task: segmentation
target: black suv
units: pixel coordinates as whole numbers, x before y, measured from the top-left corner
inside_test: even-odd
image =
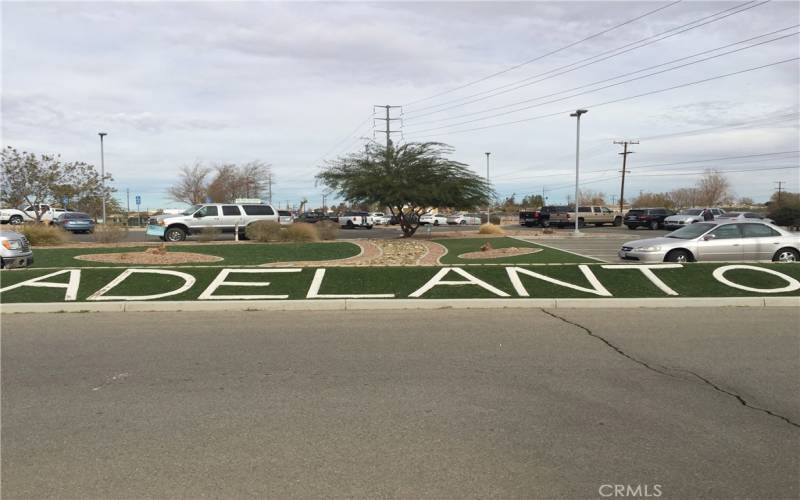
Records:
[[[674,212],[665,208],[638,208],[629,210],[625,215],[623,223],[630,229],[633,230],[641,226],[649,228],[651,230],[662,228],[664,223],[664,219],[669,216],[674,215]]]

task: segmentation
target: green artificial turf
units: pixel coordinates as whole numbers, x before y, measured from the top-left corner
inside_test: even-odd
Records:
[[[320,294],[393,294],[398,298],[405,298],[421,287],[442,268],[434,267],[341,267],[326,269]],[[798,291],[777,294],[744,291],[724,285],[713,278],[711,272],[722,264],[690,264],[680,268],[654,270],[655,274],[683,297],[798,296]],[[305,268],[297,272],[256,274],[232,273],[226,281],[269,281],[270,285],[257,287],[223,286],[216,290],[215,295],[288,295],[290,299],[306,299],[316,268]],[[666,296],[637,269],[604,269],[599,265],[589,265],[592,272],[614,297],[662,297]],[[184,281],[178,277],[149,274],[134,274],[107,295],[151,295],[177,289]],[[593,298],[598,296],[520,274],[520,280],[531,298]],[[64,300],[64,289],[25,286],[1,293],[0,299],[3,303],[22,302],[59,302]],[[77,300],[82,301],[121,274],[123,269],[83,268]],[[156,300],[192,300],[197,298],[220,272],[221,268],[170,268],[191,275],[198,281],[186,292]],[[516,298],[521,297],[515,292],[504,266],[478,266],[461,269]],[[785,280],[762,272],[750,270],[730,270],[725,276],[736,283],[757,288],[777,288],[787,285]],[[494,294],[476,285],[463,284],[454,286],[436,286],[420,298],[496,298]],[[518,266],[550,277],[587,288],[591,287],[577,265],[567,266]],[[54,272],[53,270],[28,269],[0,272],[0,288]],[[800,264],[760,264],[754,266],[775,270],[800,281]],[[465,281],[464,277],[451,270],[443,279],[447,281]],[[55,283],[67,283],[68,273],[46,280]]]
[[[554,263],[595,263],[600,261],[577,255],[513,238],[503,237],[501,238],[475,238],[453,239],[439,239],[434,241],[448,248],[448,253],[439,260],[443,264],[531,264]],[[538,248],[542,250],[535,253],[524,255],[482,259],[463,259],[458,256],[467,253],[480,251],[480,247],[488,242],[495,249],[514,247],[521,248]]]
[[[330,243],[263,243],[204,245],[168,245],[168,250],[176,252],[191,252],[222,257],[223,261],[200,263],[192,263],[191,265],[227,266],[254,265],[275,262],[331,260],[347,258],[357,255],[361,249],[356,245],[348,242],[332,242]],[[34,252],[35,263],[31,268],[56,267],[85,267],[110,266],[131,267],[131,265],[77,260],[75,256],[89,254],[104,253],[140,252],[152,247],[124,247],[56,248],[37,248]],[[155,265],[150,267],[166,267]]]

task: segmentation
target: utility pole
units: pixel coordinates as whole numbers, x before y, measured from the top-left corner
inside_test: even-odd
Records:
[[[396,133],[401,133],[401,130],[392,130],[391,126],[391,122],[396,121],[400,121],[402,130],[402,118],[393,118],[391,115],[391,109],[402,109],[402,106],[386,105],[374,105],[373,108],[384,108],[385,112],[385,118],[374,118],[374,120],[381,120],[386,122],[384,131],[377,131],[386,135],[387,162],[390,158],[391,153],[390,150],[392,145],[391,134]]]
[[[272,204],[272,175],[271,173],[267,175],[268,187],[268,194],[269,204]]]
[[[104,142],[103,140],[104,136],[109,135],[105,132],[99,132],[101,151],[101,170],[102,206],[102,210],[103,224],[106,225],[107,224],[106,217],[106,200],[105,181],[104,158]]]
[[[781,203],[782,185],[786,182],[784,181],[775,181],[774,183],[778,184],[777,191],[777,204],[780,205]]]
[[[486,179],[487,185],[489,184],[489,180],[490,178],[489,174],[490,162],[489,164],[490,156],[491,152],[485,152],[486,158]],[[487,207],[487,223],[491,225],[491,201],[490,201]]]
[[[619,210],[621,214],[624,209],[624,195],[625,177],[626,173],[630,173],[626,169],[626,164],[627,156],[633,153],[633,151],[628,151],[628,144],[639,144],[639,141],[628,140],[626,141],[614,141],[614,144],[622,144],[624,147],[624,151],[621,153],[617,153],[623,156],[623,161],[621,183],[621,187],[619,201]]]
[[[127,226],[129,221],[130,215],[130,192],[129,188],[126,188],[127,203],[126,220],[126,224]]]

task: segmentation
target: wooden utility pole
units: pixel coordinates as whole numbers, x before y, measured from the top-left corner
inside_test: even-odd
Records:
[[[628,144],[639,144],[639,141],[625,140],[627,141],[614,141],[614,144],[622,144],[624,147],[624,151],[621,153],[617,153],[623,156],[623,160],[621,182],[621,187],[619,201],[619,210],[621,214],[624,209],[624,193],[625,179],[626,173],[630,173],[626,169],[626,164],[627,156],[634,152],[628,150]]]

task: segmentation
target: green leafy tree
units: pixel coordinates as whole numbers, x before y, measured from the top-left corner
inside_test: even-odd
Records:
[[[356,204],[376,204],[387,207],[398,220],[405,238],[412,236],[419,227],[419,216],[434,207],[447,207],[457,209],[471,209],[475,207],[488,205],[495,194],[485,179],[470,170],[467,165],[447,158],[454,148],[442,143],[428,142],[385,147],[376,143],[369,143],[364,151],[342,157],[328,163],[316,177],[318,181],[335,191],[346,201]]]
[[[0,199],[5,204],[18,206],[21,200],[34,207],[35,220],[40,223],[42,215],[39,205],[43,203],[60,204],[64,197],[77,204],[92,199],[102,201],[103,196],[109,202],[115,189],[109,186],[113,179],[109,173],[105,175],[105,189],[99,173],[94,166],[83,162],[65,162],[57,155],[38,155],[26,152],[19,152],[9,145],[2,152],[2,162],[0,184]]]

